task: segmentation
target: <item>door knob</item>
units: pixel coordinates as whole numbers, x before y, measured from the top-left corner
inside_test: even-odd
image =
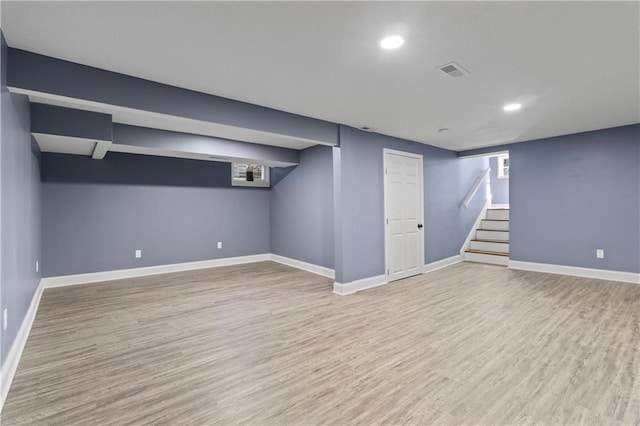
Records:
[[[418,229],[422,229],[423,228],[423,224],[419,224],[417,225]]]

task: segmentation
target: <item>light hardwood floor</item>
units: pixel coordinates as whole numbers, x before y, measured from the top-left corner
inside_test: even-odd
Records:
[[[513,270],[495,266],[465,263],[345,297],[332,294],[332,280],[270,262],[252,264],[46,290],[2,415],[3,425],[42,424],[52,425],[199,424],[295,425],[300,424],[547,424],[638,425],[640,420],[640,286]]]

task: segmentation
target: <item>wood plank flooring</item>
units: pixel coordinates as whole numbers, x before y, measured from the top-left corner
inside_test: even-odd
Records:
[[[345,297],[332,294],[332,280],[270,262],[252,264],[46,290],[2,415],[2,425],[90,425],[163,424],[169,425],[432,424],[545,424],[640,425],[640,286],[514,270],[488,265],[464,263]]]

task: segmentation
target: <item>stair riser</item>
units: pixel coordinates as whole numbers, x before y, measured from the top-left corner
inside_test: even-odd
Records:
[[[481,224],[481,228],[487,230],[501,230],[505,231],[509,230],[509,222],[507,221],[498,221],[486,220],[482,220]]]
[[[487,239],[503,241],[509,241],[509,232],[487,231],[477,230],[476,233],[476,238],[479,239]]]
[[[469,261],[473,262],[493,264],[497,265],[506,266],[508,265],[509,258],[505,256],[492,255],[473,253],[465,253],[464,258],[465,256],[465,261]]]
[[[487,210],[486,218],[488,219],[497,220],[509,220],[509,210]]]
[[[509,243],[480,242],[482,241],[471,241],[469,248],[473,250],[477,250],[490,251],[504,253],[509,253]]]

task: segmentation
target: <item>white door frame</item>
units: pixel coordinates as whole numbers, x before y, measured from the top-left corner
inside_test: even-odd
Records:
[[[423,156],[419,154],[395,150],[387,148],[383,148],[383,169],[384,195],[384,230],[385,252],[385,276],[389,278],[389,254],[388,250],[389,246],[388,239],[388,217],[387,206],[388,192],[386,175],[387,165],[387,154],[393,154],[418,159],[419,161],[419,185],[420,189],[419,194],[420,217],[422,218],[423,227],[419,237],[420,242],[419,253],[420,258],[419,261],[419,273],[422,273],[425,261],[424,236],[424,191],[423,168]]]

